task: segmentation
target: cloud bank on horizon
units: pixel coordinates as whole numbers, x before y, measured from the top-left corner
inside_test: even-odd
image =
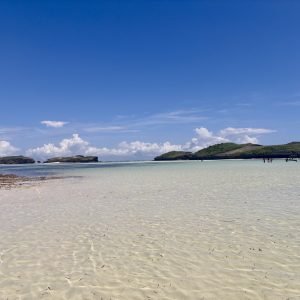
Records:
[[[158,155],[171,151],[196,151],[214,144],[227,142],[248,143],[259,143],[259,136],[275,132],[275,130],[260,128],[237,128],[229,127],[222,129],[215,134],[204,127],[194,128],[195,135],[192,139],[182,144],[173,144],[168,141],[161,143],[154,143],[139,141],[128,142],[124,141],[120,143],[115,147],[99,147],[91,145],[88,141],[84,139],[77,133],[73,134],[70,138],[66,138],[57,144],[50,143],[34,148],[28,149],[25,154],[40,160],[56,156],[66,156],[82,154],[83,155],[93,155],[98,156],[102,159],[107,160],[145,159],[151,159]],[[0,141],[0,155],[3,156],[19,153],[20,150],[13,146],[7,141]]]

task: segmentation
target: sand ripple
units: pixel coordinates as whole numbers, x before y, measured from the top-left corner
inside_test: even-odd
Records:
[[[90,170],[85,178],[69,178],[64,180],[47,182],[41,186],[7,191],[1,191],[0,210],[0,299],[175,299],[194,299],[300,299],[300,221],[299,184],[300,174],[298,166],[287,167],[275,163],[271,166],[255,163],[225,165],[192,163],[162,165],[149,168],[126,168],[110,170]]]

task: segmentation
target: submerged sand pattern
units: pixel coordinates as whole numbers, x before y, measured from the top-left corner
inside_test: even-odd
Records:
[[[188,162],[184,163],[163,163],[149,166],[83,170],[76,172],[84,178],[69,178],[51,181],[29,188],[0,191],[0,299],[273,299],[300,299],[300,207],[299,166],[277,162],[267,166],[258,162]]]

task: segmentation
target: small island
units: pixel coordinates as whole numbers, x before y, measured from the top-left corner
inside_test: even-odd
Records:
[[[0,157],[0,164],[31,164],[35,163],[35,160],[29,157],[21,156],[8,156],[4,157]]]
[[[291,143],[280,145],[265,146],[261,145],[248,143],[249,144],[224,143],[213,145],[206,148],[200,150],[194,153],[190,152],[178,151],[173,151],[163,154],[154,158],[155,161],[189,160],[207,160],[230,159],[257,159],[268,158],[272,159],[279,158],[300,158],[300,142],[291,142]]]
[[[98,162],[98,157],[96,156],[89,156],[75,155],[77,156],[65,157],[57,157],[51,158],[45,161],[44,163],[82,163]]]

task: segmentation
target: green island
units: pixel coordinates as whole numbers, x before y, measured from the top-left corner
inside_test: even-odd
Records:
[[[89,156],[75,155],[77,156],[63,157],[58,157],[50,158],[47,160],[43,162],[46,163],[59,163],[57,162],[64,163],[83,163],[98,162],[98,157],[96,156]],[[33,164],[37,162],[32,158],[23,156],[22,156],[7,156],[3,157],[0,157],[0,164]],[[38,164],[41,161],[37,161]]]
[[[181,151],[172,151],[161,155],[154,158],[155,161],[187,160],[207,160],[230,159],[259,159],[268,158],[272,159],[279,158],[291,159],[300,157],[300,142],[291,142],[291,143],[280,145],[274,145],[266,146],[255,144],[247,143],[249,144],[224,143],[213,145],[195,152],[196,153]]]
[[[63,157],[57,157],[51,158],[45,161],[44,163],[55,163],[59,162],[64,163],[83,163],[98,162],[98,157],[96,156],[89,156],[75,155],[77,156]]]
[[[31,164],[35,163],[35,160],[29,157],[21,156],[21,155],[19,156],[10,156],[0,157],[0,164]]]

